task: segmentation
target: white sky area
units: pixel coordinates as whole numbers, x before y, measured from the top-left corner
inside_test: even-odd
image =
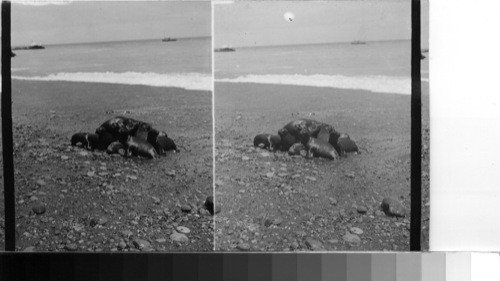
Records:
[[[411,1],[272,1],[241,1],[214,5],[214,38],[216,47],[228,45],[235,46],[255,46],[278,45],[307,44],[337,42],[393,40],[411,40]],[[428,16],[428,4],[424,4],[422,15],[423,22]],[[291,13],[295,16],[291,22],[283,17],[287,13]],[[423,39],[428,37],[427,26],[423,26]],[[427,39],[423,44],[427,45]]]
[[[192,1],[179,2],[139,1],[82,1],[74,2],[54,1],[59,4],[41,5],[44,1],[32,1],[24,0],[31,5],[13,3],[11,8],[12,26],[11,34],[13,46],[26,45],[32,42],[38,42],[44,44],[51,44],[93,42],[132,40],[152,39],[165,37],[198,37],[211,35],[211,6],[210,2]]]

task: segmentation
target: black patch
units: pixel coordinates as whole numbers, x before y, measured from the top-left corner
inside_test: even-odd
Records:
[[[156,150],[154,148],[150,143],[145,140],[133,136],[129,136],[127,140],[124,144],[125,148],[126,146],[126,151],[125,156],[128,156],[127,157],[131,155],[136,156],[140,156],[148,158],[156,158],[157,154]]]
[[[76,146],[79,144],[83,147],[87,149],[92,150],[98,146],[99,141],[99,137],[97,134],[85,133],[80,132],[82,133],[77,133],[72,136],[71,139],[71,144],[72,146]]]

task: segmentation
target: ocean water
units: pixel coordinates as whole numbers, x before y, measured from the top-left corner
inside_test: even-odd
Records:
[[[57,45],[47,45],[45,50],[15,50],[16,56],[12,60],[12,75],[13,79],[52,81],[70,81],[102,83],[134,84],[165,87],[179,87],[187,89],[208,90],[212,89],[211,72],[211,38],[181,38],[174,42],[163,42],[159,39],[155,40],[115,42]]]
[[[411,94],[411,40],[399,41],[369,42],[365,44],[353,45],[349,43],[261,47],[236,48],[236,52],[223,52],[215,53],[214,61],[215,67],[215,80],[221,82],[279,84],[368,90],[374,92],[405,94]],[[423,63],[422,71],[423,81],[428,81],[428,63]]]

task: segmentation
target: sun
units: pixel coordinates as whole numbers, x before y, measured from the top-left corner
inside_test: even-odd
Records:
[[[287,21],[292,22],[294,20],[295,16],[292,12],[286,12],[284,15],[284,19]]]

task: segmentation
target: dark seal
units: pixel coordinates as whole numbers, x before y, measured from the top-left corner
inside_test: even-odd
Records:
[[[98,146],[99,140],[99,136],[96,134],[86,133],[80,132],[82,133],[77,133],[72,136],[71,139],[71,145],[76,147],[79,143],[82,147],[92,150]]]
[[[146,140],[149,131],[153,130],[152,126],[148,123],[130,118],[121,116],[117,116],[108,120],[103,123],[96,129],[96,134],[106,143],[102,143],[101,146],[106,148],[111,143],[117,140],[123,142],[127,140],[128,136],[136,136],[142,139]]]
[[[163,155],[164,155],[166,151],[171,151],[178,152],[177,146],[171,138],[169,138],[165,132],[159,132],[159,134],[157,135],[153,145],[158,153],[158,154]]]
[[[308,151],[308,157],[320,157],[332,160],[337,160],[339,159],[339,155],[335,148],[328,142],[324,141],[325,140],[315,138],[313,137],[309,137],[307,142],[306,147]]]
[[[136,156],[140,156],[148,158],[156,158],[157,154],[157,153],[153,146],[147,141],[137,137],[131,136],[129,136],[124,144],[124,145],[126,149],[125,156],[127,157],[131,155]]]
[[[312,137],[320,139],[329,143],[339,152],[340,152],[337,142],[340,135],[334,128],[334,127],[326,123],[310,119],[301,118],[290,122],[283,127],[283,129],[286,129],[292,137],[293,136],[296,140],[296,142],[301,142],[305,145],[309,137]]]
[[[292,145],[300,141],[290,133],[286,128],[283,128],[278,131],[278,135],[280,136],[281,140],[281,150],[284,151],[288,151]]]
[[[340,155],[344,155],[347,153],[353,152],[357,153],[359,152],[359,148],[358,147],[354,141],[350,139],[349,135],[342,133],[339,137],[337,143],[340,150]]]
[[[261,147],[265,149],[268,149],[272,151],[275,151],[281,148],[281,137],[278,135],[264,134],[260,134],[255,136],[254,141],[254,146],[257,147]]]

